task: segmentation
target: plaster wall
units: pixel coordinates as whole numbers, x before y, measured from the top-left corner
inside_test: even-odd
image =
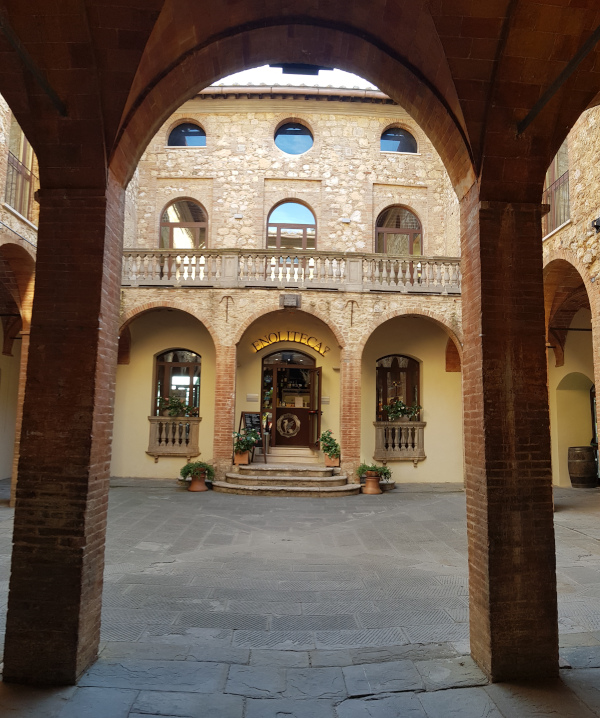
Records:
[[[115,477],[173,478],[179,476],[179,469],[186,463],[184,458],[161,457],[157,463],[145,453],[148,448],[149,434],[149,423],[147,417],[151,414],[154,395],[154,356],[170,348],[181,347],[198,353],[202,356],[200,400],[200,414],[202,418],[199,435],[200,460],[211,462],[212,458],[215,414],[215,348],[209,332],[198,320],[182,312],[173,310],[156,310],[142,315],[130,324],[131,342],[130,363],[117,368],[115,411],[111,473]]]
[[[17,411],[17,401],[19,381],[20,354],[21,342],[16,340],[13,344],[13,356],[0,355],[0,479],[11,478],[14,449],[15,426]]]
[[[448,336],[442,329],[426,319],[404,317],[390,320],[375,330],[366,345],[362,356],[362,392],[361,459],[371,464],[375,445],[375,430],[376,362],[381,357],[392,354],[408,355],[420,362],[420,397],[419,402],[422,406],[421,419],[427,423],[425,430],[425,451],[427,458],[415,467],[411,461],[396,461],[388,463],[394,481],[401,483],[416,482],[463,482],[462,398],[461,389],[461,373],[445,371],[445,353]]]
[[[592,435],[590,400],[589,391],[594,382],[594,367],[591,331],[580,332],[572,331],[567,334],[564,356],[564,365],[560,367],[555,366],[553,349],[549,350],[548,374],[549,380],[549,400],[551,429],[553,482],[560,486],[571,486],[568,469],[568,447],[589,445]],[[577,312],[571,324],[571,328],[591,329],[591,312],[585,308]]]

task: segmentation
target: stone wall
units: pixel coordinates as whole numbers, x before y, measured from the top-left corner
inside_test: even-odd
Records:
[[[404,204],[419,216],[424,230],[424,255],[459,256],[458,202],[443,164],[427,137],[404,110],[395,105],[301,99],[245,99],[238,97],[215,99],[200,96],[184,104],[163,126],[150,143],[139,164],[135,187],[140,189],[129,193],[130,203],[137,196],[137,221],[128,221],[125,246],[157,247],[161,212],[168,202],[180,196],[195,198],[206,208],[209,218],[208,246],[213,247],[264,248],[268,214],[276,202],[296,198],[308,203],[317,218],[317,249],[369,252],[374,250],[374,224],[379,213],[390,204]],[[303,155],[287,155],[274,145],[274,131],[285,121],[301,121],[309,127],[314,135],[314,146]],[[197,122],[207,133],[206,148],[167,148],[167,138],[173,127],[185,120]],[[380,152],[380,135],[390,124],[405,127],[416,137],[418,154]],[[350,223],[342,223],[340,218],[350,218]]]

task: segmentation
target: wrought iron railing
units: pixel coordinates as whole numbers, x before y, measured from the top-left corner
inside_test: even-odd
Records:
[[[37,176],[21,162],[18,159],[15,155],[10,152],[8,154],[7,177],[5,195],[5,202],[9,205],[24,217],[30,221],[34,219],[33,213],[34,199],[34,195],[39,187],[39,180]]]
[[[549,234],[569,220],[570,216],[569,177],[568,170],[543,192],[542,203],[550,206],[550,211],[542,219],[542,232],[543,236]]]

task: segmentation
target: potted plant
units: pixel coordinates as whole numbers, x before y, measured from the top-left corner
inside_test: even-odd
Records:
[[[388,421],[403,421],[414,420],[417,418],[422,407],[416,403],[410,406],[406,404],[399,398],[394,398],[390,403],[383,406],[383,408],[386,412],[388,417]]]
[[[195,410],[195,408],[187,405],[183,400],[176,396],[172,395],[167,398],[159,397],[158,402],[159,408],[164,416],[178,417],[181,416],[191,416]]]
[[[365,485],[361,492],[375,495],[395,488],[395,483],[391,481],[391,471],[388,467],[375,464],[370,464],[362,463],[357,470],[357,474],[363,484],[363,478]]]
[[[340,464],[340,459],[341,451],[339,443],[333,438],[331,429],[322,432],[321,436],[319,438],[321,448],[325,456],[325,466],[334,467],[338,467]]]
[[[182,480],[189,481],[188,491],[196,492],[207,491],[206,480],[212,481],[214,477],[214,469],[212,465],[201,461],[190,462],[183,466],[180,472]]]
[[[258,432],[252,428],[248,430],[243,430],[240,432],[233,432],[234,444],[234,465],[249,464],[249,453],[256,445],[260,440],[260,436]]]

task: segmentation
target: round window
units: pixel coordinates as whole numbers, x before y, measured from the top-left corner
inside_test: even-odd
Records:
[[[280,126],[276,131],[274,140],[277,147],[286,153],[296,155],[301,154],[309,150],[313,145],[313,136],[309,129],[300,123],[292,122]]]

